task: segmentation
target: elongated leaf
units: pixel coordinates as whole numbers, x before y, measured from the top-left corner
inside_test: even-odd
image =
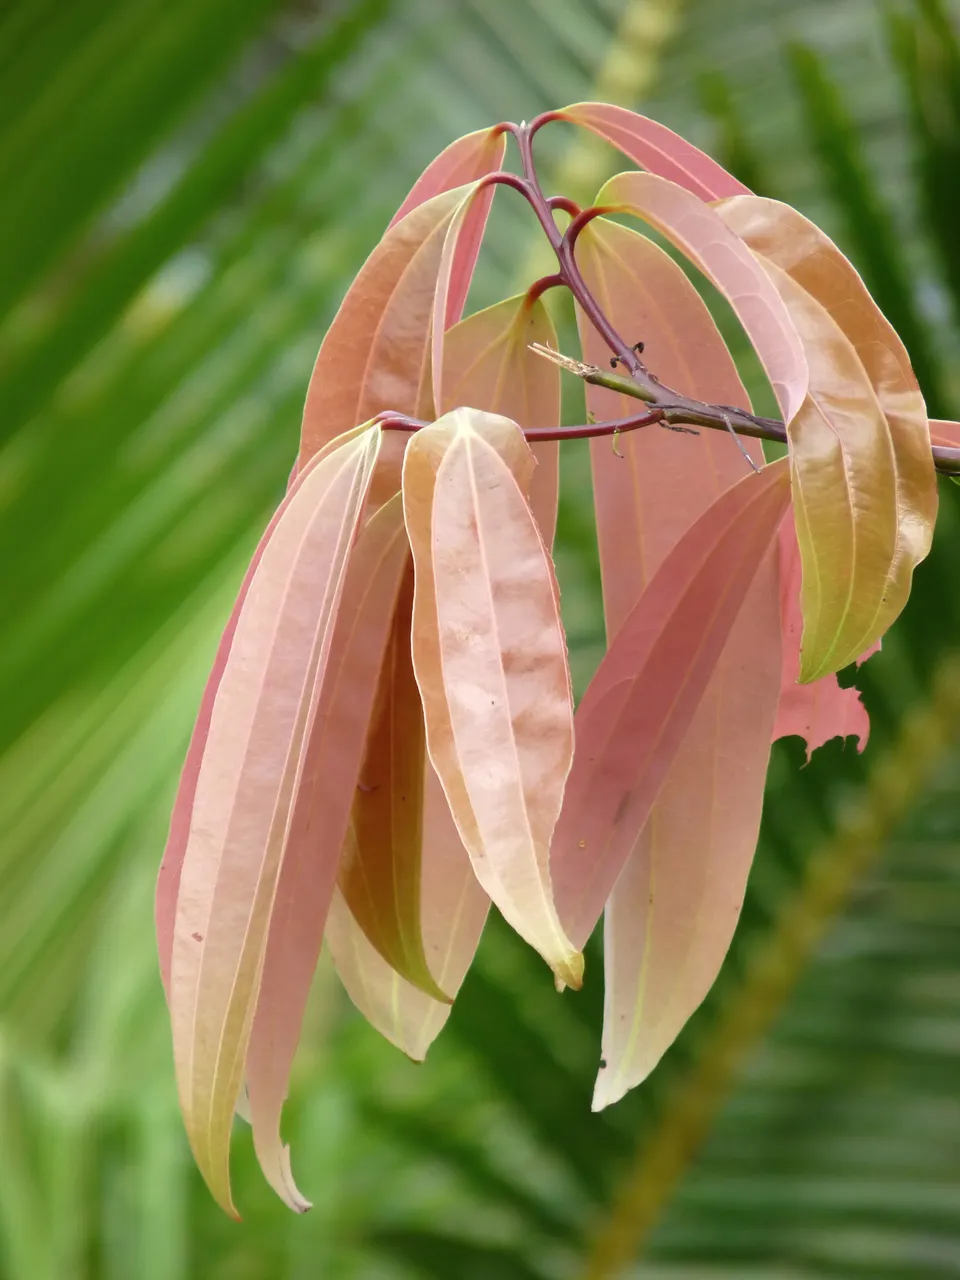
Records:
[[[786,463],[782,462],[765,467],[758,477],[750,473],[713,503],[668,555],[613,640],[577,711],[577,750],[553,844],[551,866],[558,911],[571,938],[580,944],[588,938],[651,810],[692,721],[721,654],[789,501]]]
[[[895,476],[896,565],[890,571],[891,578],[905,579],[907,592],[913,566],[928,554],[937,510],[936,479],[930,455],[930,436],[924,403],[906,349],[867,291],[855,269],[821,230],[788,206],[772,200],[743,195],[716,206],[719,214],[752,250],[781,269],[827,311],[852,346],[875,393],[885,423],[876,424],[889,441]],[[883,590],[888,608],[880,611],[886,628],[906,597]],[[856,464],[845,457],[848,484],[853,492],[857,489]],[[811,653],[802,661],[806,679],[817,664]],[[814,576],[812,563],[805,559],[804,572]]]
[[[353,805],[351,825],[337,881],[349,910],[377,951],[399,975],[438,1001],[447,999],[430,972],[422,944],[420,913],[421,887],[421,859],[426,761],[423,713],[410,654],[413,602],[413,564],[407,555],[394,588],[395,605]],[[395,514],[403,531],[402,508]]]
[[[605,1006],[602,1060],[593,1107],[608,1105],[647,1075],[711,986],[732,938],[757,839],[772,728],[780,686],[780,624],[775,553],[763,555],[754,581],[650,813],[634,834],[629,855],[605,908]],[[591,451],[607,630],[613,638],[672,547],[720,494],[744,476],[747,465],[734,439],[711,431],[693,437],[654,428],[624,435],[615,454],[608,440],[593,441]],[[657,245],[627,228],[597,218],[578,240],[578,261],[590,289],[617,330],[645,341],[644,360],[665,385],[708,402],[749,406],[749,399],[710,313],[682,270]],[[635,411],[632,401],[602,388],[586,386],[587,405],[596,417],[609,418]],[[602,363],[604,343],[581,314],[579,318],[585,359]],[[745,441],[757,462],[763,462],[759,444]]]
[[[437,274],[432,319],[430,367],[433,405],[440,406],[444,400],[442,385],[446,331],[460,319],[477,257],[487,217],[496,187],[481,180],[465,190],[465,195],[449,221]]]
[[[403,481],[405,514],[416,570],[413,658],[424,705],[428,749],[481,884],[511,924],[543,955],[562,981],[579,987],[583,959],[565,936],[553,907],[548,861],[550,843],[573,753],[572,699],[554,570],[524,496],[534,461],[518,427],[506,419],[461,408],[414,436],[406,452]]]
[[[388,231],[359,272],[344,299],[322,343],[311,378],[304,409],[299,462],[301,466],[331,438],[387,409],[417,415],[423,406],[421,394],[435,292],[447,225],[464,200],[465,188],[443,192],[419,206]]]
[[[767,373],[786,422],[799,411],[807,389],[808,377],[804,350],[788,310],[750,250],[733,234],[715,211],[684,188],[652,174],[625,173],[612,178],[598,193],[596,204],[611,212],[630,213],[645,219],[682,251],[725,295],[741,321]]]
[[[460,318],[473,275],[495,190],[495,186],[477,182],[501,167],[506,147],[506,135],[497,125],[490,129],[466,135],[448,146],[426,169],[391,222],[391,227],[409,211],[442,191],[460,188],[470,192],[450,224],[438,289],[443,297],[438,306],[444,321],[440,324],[434,319],[435,331],[440,333]]]
[[[312,726],[307,730],[270,921],[258,998],[247,1058],[249,1108],[257,1156],[271,1185],[294,1208],[305,1207],[291,1177],[288,1153],[279,1138],[280,1115],[310,987],[320,951],[323,929],[346,835],[374,702],[376,682],[390,631],[393,607],[408,554],[399,492],[368,520],[351,550],[333,629],[328,659],[311,708]]]
[[[604,103],[582,102],[570,106],[557,113],[559,117],[587,128],[616,147],[643,168],[685,188],[704,201],[747,192],[747,188],[710,157],[665,126],[622,107]]]
[[[541,299],[530,302],[525,293],[465,318],[445,333],[439,411],[446,412],[463,405],[501,415],[517,423],[521,428],[558,426],[561,415],[560,369],[533,353],[530,344],[537,343],[556,349],[558,345],[555,328]],[[552,547],[556,526],[559,485],[559,442],[535,442],[531,447],[537,465],[530,488],[530,503],[546,547]]]
[[[653,427],[619,436],[615,451],[609,440],[599,439],[590,444],[607,635],[612,640],[667,552],[720,493],[744,475],[748,467],[733,438],[713,431],[691,436]],[[666,385],[709,402],[749,406],[749,399],[711,315],[682,270],[658,245],[633,230],[601,218],[586,226],[577,243],[577,259],[588,285],[616,329],[630,341],[643,340],[646,366]],[[601,387],[586,386],[587,407],[597,419],[613,419],[636,413],[637,401]],[[605,365],[608,349],[591,324],[580,314],[578,320],[585,361]],[[764,460],[758,443],[744,441],[758,464]]]
[[[309,464],[293,477],[288,491],[268,525],[251,559],[220,641],[204,691],[182,771],[172,813],[169,833],[158,875],[155,904],[155,917],[161,978],[168,1001],[170,992],[170,973],[177,900],[199,773],[207,741],[215,701],[233,641],[242,608],[263,553],[287,507],[312,470],[334,449],[367,428],[361,428],[329,444],[312,458]],[[387,439],[377,462],[396,459],[393,493],[399,488],[400,462],[394,442]],[[371,480],[371,498],[378,487],[378,473],[388,469],[379,465]]]
[[[229,1138],[233,1109],[239,1093],[270,916],[296,784],[301,745],[309,737],[316,708],[314,695],[326,664],[344,567],[379,443],[378,429],[355,438],[322,460],[298,486],[265,548],[242,607],[220,684],[198,778],[179,890],[171,967],[170,1000],[181,1107],[196,1160],[217,1200],[233,1214],[229,1183]]]
[[[759,832],[765,780],[781,678],[776,538],[757,564],[756,575],[649,818],[631,852],[607,905],[604,922],[605,1000],[601,1065],[592,1101],[596,1111],[616,1101],[651,1072],[710,989],[729,948],[740,913]]]
[[[855,347],[829,312],[813,295],[768,259],[760,259],[789,306],[808,353],[810,390],[801,413],[788,425],[797,534],[803,568],[801,595],[804,623],[799,679],[805,681],[847,665],[875,643],[899,613],[909,594],[913,568],[928,552],[932,531],[924,471],[933,488],[933,514],[937,500],[925,414],[915,435],[925,442],[925,461],[917,456],[916,438],[910,436],[899,449],[881,404]]]

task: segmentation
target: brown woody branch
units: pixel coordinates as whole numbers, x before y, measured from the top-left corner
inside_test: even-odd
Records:
[[[682,424],[735,432],[740,435],[787,444],[787,436],[784,424],[778,420],[756,416],[730,406],[710,405],[677,395],[654,380],[653,388],[638,382],[635,376],[625,376],[574,359],[541,344],[532,344],[533,351],[590,384],[600,386],[643,401],[660,411],[660,421],[666,425]],[[933,445],[932,454],[935,467],[941,474],[960,475],[960,449]],[[630,430],[625,424],[621,429]]]

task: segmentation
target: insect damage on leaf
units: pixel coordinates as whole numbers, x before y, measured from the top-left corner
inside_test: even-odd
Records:
[[[960,477],[960,427],[928,420],[907,353],[850,264],[820,230],[788,206],[755,197],[711,158],[660,124],[606,103],[579,103],[522,125],[500,124],[454,141],[421,175],[349,288],[322,343],[307,393],[298,463],[288,491],[259,544],[221,638],[183,769],[157,885],[156,928],[183,1117],[193,1152],[215,1198],[231,1213],[230,1132],[235,1109],[250,1119],[257,1156],[272,1187],[295,1210],[307,1209],[281,1138],[281,1112],[323,937],[349,995],[372,1024],[412,1058],[421,1059],[442,1026],[476,949],[490,902],[551,967],[558,989],[582,984],[584,943],[604,914],[606,991],[601,1066],[593,1106],[607,1106],[649,1073],[711,986],[731,939],[755,847],[771,738],[799,731],[812,749],[838,733],[866,741],[869,723],[854,689],[839,689],[834,671],[871,651],[904,606],[936,521],[936,472]],[[561,441],[589,436],[608,649],[575,714],[554,558]],[[516,296],[462,318],[492,203],[499,192],[526,201],[556,251],[557,269]],[[541,190],[533,139],[553,119],[593,131],[643,169],[613,176],[588,210]],[[755,416],[732,358],[691,278],[641,230],[651,225],[725,294],[770,378],[783,420]],[[542,294],[559,285],[575,299],[582,358],[562,354]],[[560,372],[585,379],[588,420],[562,426]],[[763,467],[762,438],[787,444],[788,459]],[[511,136],[520,151],[521,176],[500,168]],[[639,219],[637,230],[601,217],[605,211]]]

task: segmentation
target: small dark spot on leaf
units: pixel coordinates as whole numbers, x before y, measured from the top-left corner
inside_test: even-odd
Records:
[[[607,1063],[605,1059],[601,1057],[599,1066],[601,1070],[605,1069],[607,1067]]]
[[[191,936],[195,941],[199,943],[203,941],[203,935],[198,932],[194,932]]]

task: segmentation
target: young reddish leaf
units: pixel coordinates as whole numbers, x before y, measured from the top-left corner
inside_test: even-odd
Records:
[[[870,729],[869,716],[855,687],[841,688],[833,673],[806,684],[798,684],[801,646],[802,616],[800,607],[801,563],[792,510],[786,516],[780,530],[779,543],[780,580],[779,586],[782,633],[782,668],[780,697],[773,734],[773,739],[794,735],[805,738],[808,759],[813,751],[834,737],[856,736],[859,752],[866,746]]]
[[[703,997],[715,977],[732,937],[757,839],[772,726],[778,700],[780,633],[775,555],[768,550],[648,817],[625,841],[632,847],[605,909],[605,1009],[602,1062],[593,1107],[606,1106],[644,1078]],[[693,437],[655,428],[623,435],[615,453],[607,440],[592,441],[591,452],[607,632],[614,637],[668,553],[713,501],[747,472],[744,458],[731,436],[709,431]],[[578,263],[593,295],[618,331],[645,338],[644,362],[668,386],[708,402],[749,406],[749,399],[708,309],[684,273],[657,245],[630,229],[598,219],[585,228],[577,244]],[[607,389],[586,385],[587,406],[595,417],[608,419],[634,412],[634,402]],[[606,353],[602,340],[583,315],[579,317],[585,360],[601,365]],[[763,459],[758,442],[743,441],[759,464]]]
[[[772,200],[743,195],[717,205],[718,214],[764,262],[771,262],[826,310],[856,354],[883,414],[880,421],[875,414],[862,420],[873,422],[892,461],[895,491],[895,546],[889,579],[902,585],[885,594],[889,609],[880,611],[888,624],[907,596],[913,568],[928,553],[937,511],[936,479],[930,452],[930,435],[924,403],[905,348],[870,296],[855,269],[823,232],[791,207]],[[857,459],[852,442],[843,455],[851,497],[856,502],[858,484]],[[806,655],[803,664],[806,679],[817,666],[812,655]],[[861,425],[851,422],[847,433],[863,434]],[[814,577],[813,561],[805,559],[804,571]],[[810,600],[814,594],[805,586],[803,599]],[[821,665],[827,667],[831,659],[826,654]],[[815,328],[807,340],[814,342]],[[871,633],[869,644],[878,637]]]
[[[311,459],[310,463],[293,478],[286,494],[261,538],[248,567],[220,641],[204,691],[179,783],[172,814],[169,833],[158,875],[155,906],[155,917],[161,979],[169,1001],[170,972],[177,899],[199,772],[207,740],[214,704],[232,643],[240,613],[256,569],[280,519],[309,473],[334,449],[363,433],[368,427],[361,426],[333,440]],[[384,484],[380,474],[389,472],[389,461],[393,462],[392,493],[398,492],[402,455],[396,450],[396,442],[386,439],[383,443],[371,484],[371,500],[376,489]]]
[[[703,201],[749,192],[747,188],[710,157],[665,126],[622,107],[597,102],[584,102],[571,105],[556,113],[557,117],[585,127],[617,148],[641,167],[687,189]]]
[[[420,901],[419,911],[424,953],[438,987],[449,995],[441,1003],[399,976],[372,945],[338,892],[335,896],[327,923],[326,938],[337,970],[354,1004],[374,1027],[412,1059],[421,1061],[450,1014],[450,1000],[456,995],[476,951],[490,902],[477,880],[433,767],[427,760],[422,821],[425,836],[421,854]]]
[[[298,778],[271,915],[256,1010],[247,1057],[249,1105],[256,1152],[269,1182],[292,1207],[305,1207],[290,1175],[289,1156],[279,1137],[280,1116],[309,991],[320,950],[324,924],[347,831],[373,706],[377,679],[390,633],[394,602],[409,555],[398,492],[365,523],[349,555],[326,666],[314,696],[312,719],[298,767]]]
[[[612,639],[668,551],[721,492],[744,476],[747,466],[735,440],[723,433],[703,431],[696,437],[653,427],[619,436],[615,452],[608,439],[591,441],[591,460],[607,634]],[[680,267],[657,245],[635,231],[601,218],[586,225],[577,243],[577,260],[588,286],[616,330],[645,342],[643,357],[649,369],[667,386],[707,402],[749,406],[749,399],[710,312]],[[616,419],[636,412],[636,401],[605,388],[586,385],[587,408],[596,419]],[[607,346],[581,313],[578,317],[584,360],[597,365],[606,364]],[[743,441],[757,463],[764,462],[759,442]]]
[[[618,879],[606,909],[604,927],[605,1005],[601,1064],[593,1099],[594,1111],[611,1104],[648,1075],[713,985],[735,930],[758,837],[770,744],[780,685],[779,610],[776,588],[776,545],[771,545],[764,556],[690,727],[678,751],[653,810]]]
[[[322,343],[310,381],[304,409],[299,460],[300,467],[331,438],[387,409],[414,414],[430,408],[423,403],[424,367],[428,362],[431,318],[447,227],[470,188],[459,188],[439,194],[413,210],[387,232],[351,285]]]
[[[717,499],[672,549],[614,638],[577,711],[577,750],[553,844],[551,868],[558,911],[574,941],[581,945],[589,935],[650,812],[693,719],[731,631],[789,502],[788,470],[784,461],[766,466],[759,476],[750,473]]]
[[[657,229],[706,274],[729,301],[754,346],[771,382],[785,420],[789,422],[799,410],[806,392],[808,378],[804,349],[786,306],[761,265],[743,242],[729,229],[715,210],[680,186],[649,173],[623,173],[611,179],[598,194],[596,203],[606,211],[635,214]]]
[[[240,613],[214,707],[196,789],[179,890],[171,967],[170,1000],[175,1056],[182,1111],[195,1158],[216,1199],[233,1214],[228,1174],[231,1119],[240,1088],[267,934],[303,743],[308,739],[327,660],[345,564],[379,446],[380,432],[376,427],[337,449],[315,466],[296,489],[264,549]]]
[[[788,305],[807,350],[811,389],[799,415],[788,425],[796,528],[803,569],[801,597],[804,621],[800,676],[804,682],[849,664],[876,642],[897,616],[908,598],[913,568],[929,549],[930,531],[922,509],[926,501],[918,462],[915,472],[894,441],[886,417],[858,353],[829,311],[793,278],[767,259],[760,259]],[[926,443],[926,467],[933,478],[933,466]],[[921,429],[928,443],[929,435],[924,416]]]
[[[432,404],[438,407],[444,402],[442,384],[444,365],[444,348],[447,330],[459,320],[464,306],[490,204],[496,187],[481,180],[468,189],[448,225],[438,271],[433,310],[430,365],[431,369]]]
[[[933,444],[953,448],[960,448],[960,422],[931,419],[929,425]]]
[[[522,428],[559,425],[561,413],[560,369],[532,352],[530,344],[537,343],[556,349],[558,345],[555,329],[542,300],[531,301],[525,293],[467,317],[447,331],[444,339],[440,412],[445,412],[462,405],[501,415],[517,423]],[[546,547],[552,547],[555,533],[559,487],[559,444],[555,441],[533,443],[532,451],[537,463],[528,497]]]
[[[583,959],[565,935],[557,917],[550,888],[549,847],[573,753],[572,695],[553,567],[525,498],[534,462],[518,426],[504,418],[460,408],[414,436],[407,449],[403,477],[405,515],[416,570],[413,659],[424,705],[428,749],[481,884],[514,928],[541,953],[563,982],[579,987]]]
[[[446,147],[426,168],[391,221],[390,228],[398,223],[411,211],[442,192],[471,184],[482,177],[501,168],[506,146],[506,133],[497,126],[462,136]]]
[[[378,952],[399,975],[437,1000],[447,999],[430,972],[423,949],[420,918],[421,866],[426,761],[423,712],[412,664],[411,643],[413,600],[413,566],[408,557],[397,583],[395,610],[385,651],[352,812],[352,818],[338,877],[338,884],[354,918]]]

